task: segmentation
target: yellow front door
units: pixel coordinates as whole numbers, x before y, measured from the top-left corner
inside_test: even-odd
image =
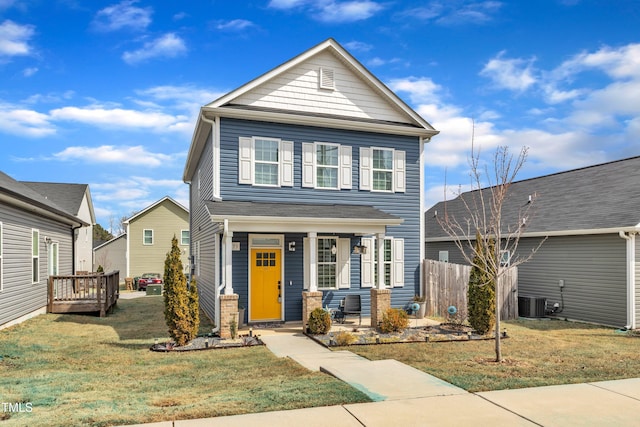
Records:
[[[250,304],[250,321],[275,320],[281,320],[282,289],[281,284],[281,249],[251,249],[251,265]]]

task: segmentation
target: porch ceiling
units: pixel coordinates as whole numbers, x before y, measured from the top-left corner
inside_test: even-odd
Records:
[[[206,205],[213,222],[219,223],[228,220],[229,231],[248,232],[290,232],[350,233],[361,235],[385,233],[386,226],[400,225],[403,219],[367,205],[318,204],[296,203],[283,203],[240,201],[207,201]]]

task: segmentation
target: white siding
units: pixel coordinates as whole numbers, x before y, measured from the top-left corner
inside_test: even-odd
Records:
[[[234,104],[310,113],[328,113],[355,118],[364,118],[396,122],[407,123],[406,117],[402,114],[383,97],[378,94],[343,63],[330,53],[322,52],[299,65],[265,83],[234,100]],[[334,70],[335,84],[335,90],[320,89],[318,74],[322,66]]]

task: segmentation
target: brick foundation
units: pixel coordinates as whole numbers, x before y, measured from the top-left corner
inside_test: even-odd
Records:
[[[371,300],[371,328],[377,328],[382,320],[383,313],[391,307],[391,289],[378,289],[374,288],[370,290]]]
[[[220,328],[219,333],[221,338],[231,338],[231,329],[230,327],[232,319],[236,321],[236,332],[238,327],[237,323],[238,321],[238,301],[239,297],[236,293],[231,295],[220,295]]]
[[[303,312],[302,313],[303,327],[303,331],[306,331],[307,324],[310,314],[314,309],[318,308],[322,308],[322,300],[323,292],[303,292],[302,295]]]

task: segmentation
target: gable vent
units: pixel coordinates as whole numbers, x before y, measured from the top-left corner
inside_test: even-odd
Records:
[[[334,70],[332,69],[321,67],[319,71],[319,87],[322,89],[328,89],[333,90],[335,89],[335,85]]]

